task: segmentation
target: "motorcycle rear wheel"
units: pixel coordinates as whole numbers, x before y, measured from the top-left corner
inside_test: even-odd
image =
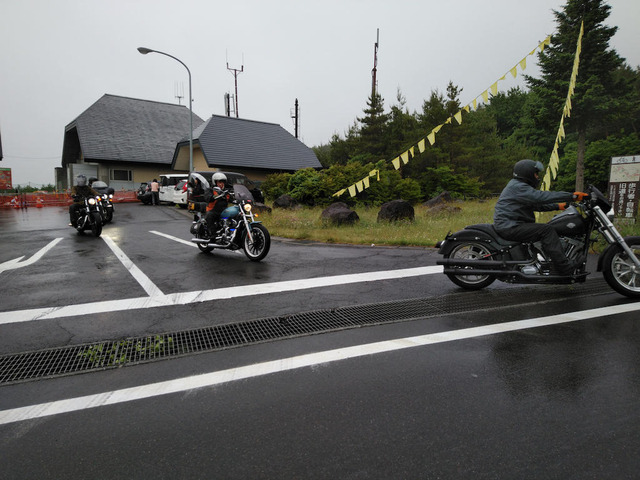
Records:
[[[611,288],[621,294],[631,298],[640,298],[640,274],[632,261],[624,250],[620,246],[616,245],[608,250],[602,260],[603,268],[603,276]],[[625,240],[630,248],[639,259],[640,257],[640,237],[627,237]]]
[[[461,242],[453,248],[450,254],[444,258],[471,260],[480,260],[489,256],[491,253],[488,248],[480,243],[472,242]],[[491,275],[476,275],[472,274],[466,275],[446,274],[453,283],[468,290],[479,290],[488,286],[495,281],[495,277]],[[461,268],[462,272],[465,269]]]
[[[102,229],[102,218],[100,214],[96,212],[92,212],[91,215],[91,230],[93,234],[95,237],[99,237],[101,235]]]
[[[246,256],[252,261],[258,262],[265,258],[269,251],[270,247],[270,235],[266,227],[260,224],[251,225],[251,234],[253,238],[253,241],[250,240],[249,235],[245,232],[243,243],[243,248]]]

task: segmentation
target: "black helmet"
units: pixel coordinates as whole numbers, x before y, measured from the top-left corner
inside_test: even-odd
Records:
[[[76,185],[79,186],[86,186],[87,182],[87,179],[85,175],[81,174],[76,177]]]
[[[540,174],[544,169],[544,168],[541,162],[528,159],[524,159],[517,162],[514,166],[513,173],[513,177],[517,179],[525,182],[535,188],[537,188],[540,182],[539,178],[536,178],[536,174]]]

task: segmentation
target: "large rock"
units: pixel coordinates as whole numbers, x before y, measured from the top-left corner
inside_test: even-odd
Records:
[[[424,203],[423,205],[430,208],[440,204],[452,202],[452,198],[448,191],[444,191],[440,193],[440,194]]]
[[[275,200],[273,204],[273,208],[279,208],[288,209],[293,208],[298,205],[297,204],[297,203],[291,196],[284,194]]]
[[[381,205],[377,218],[378,222],[384,221],[391,222],[403,220],[408,220],[412,222],[414,221],[415,215],[414,208],[410,203],[403,200],[394,200]]]
[[[326,222],[336,225],[353,224],[360,220],[356,212],[352,210],[343,202],[338,202],[331,205],[324,210],[321,215],[321,219]]]

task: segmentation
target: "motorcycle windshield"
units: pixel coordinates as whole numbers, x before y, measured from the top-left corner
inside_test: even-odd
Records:
[[[234,192],[234,196],[237,201],[244,201],[248,200],[252,202],[254,201],[253,196],[246,186],[239,184],[235,184],[233,187]]]

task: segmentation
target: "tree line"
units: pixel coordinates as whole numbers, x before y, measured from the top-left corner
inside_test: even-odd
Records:
[[[320,170],[307,169],[291,174],[270,175],[262,186],[268,197],[275,198],[286,193],[304,205],[325,205],[337,199],[331,195],[366,176],[373,170],[379,170],[380,181],[372,177],[369,187],[352,199],[347,192],[340,197],[340,201],[377,205],[399,197],[414,203],[426,200],[445,190],[458,197],[483,197],[498,194],[511,177],[513,164],[524,157],[539,160],[546,166],[553,148],[567,94],[580,26],[584,21],[584,31],[578,76],[570,115],[564,122],[566,137],[560,145],[560,171],[551,189],[571,191],[583,189],[587,183],[606,191],[611,157],[640,154],[640,140],[637,130],[640,118],[640,68],[630,66],[608,43],[618,29],[604,24],[612,8],[601,0],[568,0],[563,9],[554,12],[557,29],[547,49],[537,53],[541,74],[539,78],[525,76],[526,88],[513,88],[490,97],[488,102],[463,115],[462,125],[452,121],[440,130],[435,143],[396,170],[389,161],[414,145],[435,127],[442,124],[461,109],[462,88],[450,81],[444,92],[432,90],[419,111],[410,112],[400,89],[390,109],[385,109],[384,100],[378,93],[371,94],[362,115],[342,135],[335,133],[328,144],[312,147],[324,168]]]

